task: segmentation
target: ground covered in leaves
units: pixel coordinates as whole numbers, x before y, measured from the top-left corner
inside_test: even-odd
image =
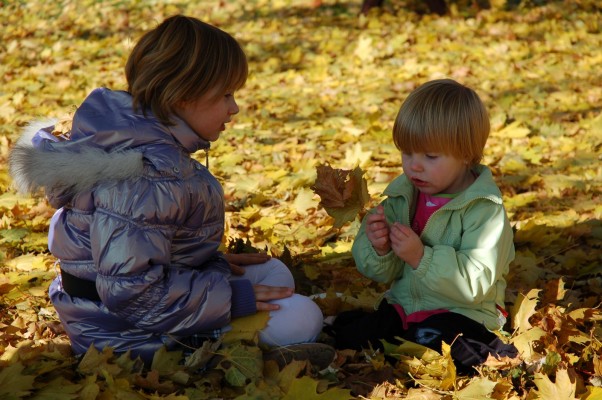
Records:
[[[479,11],[452,1],[451,16],[419,15],[413,2],[390,0],[367,16],[358,16],[361,0],[117,1],[117,0],[0,1],[0,397],[4,399],[153,399],[157,398],[324,399],[370,398],[375,399],[598,399],[602,397],[602,331],[599,307],[602,290],[601,225],[602,52],[601,10],[596,0],[534,1],[508,11],[501,1],[492,1],[492,9]],[[347,308],[370,307],[383,289],[357,274],[349,252],[359,219],[344,223],[328,215],[313,190],[319,165],[360,172],[366,180],[370,205],[376,204],[385,185],[400,172],[400,157],[390,138],[393,121],[402,100],[416,85],[433,78],[452,77],[476,89],[488,105],[493,127],[485,157],[502,189],[515,232],[517,256],[511,267],[507,297],[511,315],[505,337],[521,350],[518,360],[490,360],[472,377],[457,377],[447,349],[440,354],[408,344],[387,347],[388,359],[379,353],[342,351],[328,370],[318,372],[298,361],[279,371],[272,363],[262,363],[260,350],[253,343],[254,332],[266,321],[262,314],[238,323],[219,349],[206,348],[184,361],[180,353],[159,352],[150,371],[128,356],[91,350],[81,359],[74,358],[47,295],[47,286],[56,273],[46,247],[48,221],[53,212],[42,197],[26,198],[15,195],[6,168],[7,155],[23,126],[34,119],[67,116],[95,86],[124,89],[123,64],[132,45],[141,33],[174,13],[187,13],[217,25],[239,38],[249,56],[251,75],[245,88],[237,95],[242,112],[209,153],[210,169],[223,182],[228,206],[227,244],[254,246],[284,258],[297,278],[299,293],[328,295],[317,301],[328,316]],[[202,373],[195,367],[216,350],[223,360],[210,372]],[[343,205],[347,216],[363,211],[356,203]]]

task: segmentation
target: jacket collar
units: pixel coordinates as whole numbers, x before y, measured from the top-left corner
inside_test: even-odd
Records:
[[[168,127],[169,131],[178,143],[189,153],[193,153],[199,150],[206,150],[210,148],[211,143],[200,137],[197,133],[192,130],[186,122],[178,117],[174,116],[172,118],[176,125]]]

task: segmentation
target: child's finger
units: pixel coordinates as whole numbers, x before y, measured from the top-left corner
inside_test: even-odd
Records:
[[[375,222],[386,222],[384,214],[373,213],[368,215],[366,220],[368,224]]]
[[[383,222],[377,221],[375,222],[371,222],[369,225],[369,229],[373,232],[375,233],[380,232],[386,234],[388,234],[389,229],[387,224]]]
[[[224,254],[224,258],[231,263],[239,265],[247,265],[262,264],[268,261],[272,257],[265,253],[243,253],[241,254]]]
[[[399,239],[401,239],[409,237],[411,230],[412,229],[399,223],[396,223],[391,226],[391,232],[395,234]],[[407,232],[409,228],[410,232]]]
[[[244,275],[245,271],[245,269],[238,265],[230,263],[230,269],[233,275],[238,276]]]
[[[260,301],[256,302],[256,307],[258,311],[272,311],[280,309],[280,306],[277,304],[270,303],[264,302],[258,302]]]
[[[408,237],[416,235],[416,234],[412,229],[412,228],[406,225],[399,224],[399,227],[403,234]]]

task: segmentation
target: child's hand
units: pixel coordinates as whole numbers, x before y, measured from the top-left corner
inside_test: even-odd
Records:
[[[265,253],[250,253],[232,254],[228,253],[223,255],[226,260],[230,264],[230,268],[233,275],[240,276],[244,274],[246,270],[241,266],[253,265],[258,264],[262,264],[268,261],[272,257]]]
[[[285,298],[292,296],[294,293],[294,289],[287,287],[279,287],[263,285],[254,285],[254,291],[256,299],[256,306],[258,311],[268,311],[277,310],[281,307],[277,304],[269,303],[270,300],[273,300]]]
[[[367,215],[366,228],[365,228],[367,237],[378,255],[382,256],[387,254],[391,249],[391,243],[389,238],[390,234],[389,226],[384,215],[384,207],[380,204],[376,209],[376,213]]]
[[[409,227],[396,222],[396,223],[391,226],[390,233],[391,246],[396,255],[415,269],[417,268],[424,254],[424,246],[417,234]]]

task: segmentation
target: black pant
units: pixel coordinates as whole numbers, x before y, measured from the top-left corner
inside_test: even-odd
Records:
[[[371,346],[382,350],[383,346],[380,340],[383,339],[390,343],[399,343],[396,337],[411,341],[441,352],[443,341],[451,345],[451,354],[457,369],[458,373],[470,373],[475,371],[472,367],[485,361],[489,355],[515,357],[519,351],[512,345],[503,343],[496,335],[488,330],[481,324],[463,315],[449,312],[433,315],[421,322],[409,324],[407,331],[403,327],[401,318],[393,306],[383,301],[376,312],[368,312],[357,310],[344,312],[339,315],[332,326],[325,330],[335,338],[335,346],[340,349],[346,348],[359,350]]]

